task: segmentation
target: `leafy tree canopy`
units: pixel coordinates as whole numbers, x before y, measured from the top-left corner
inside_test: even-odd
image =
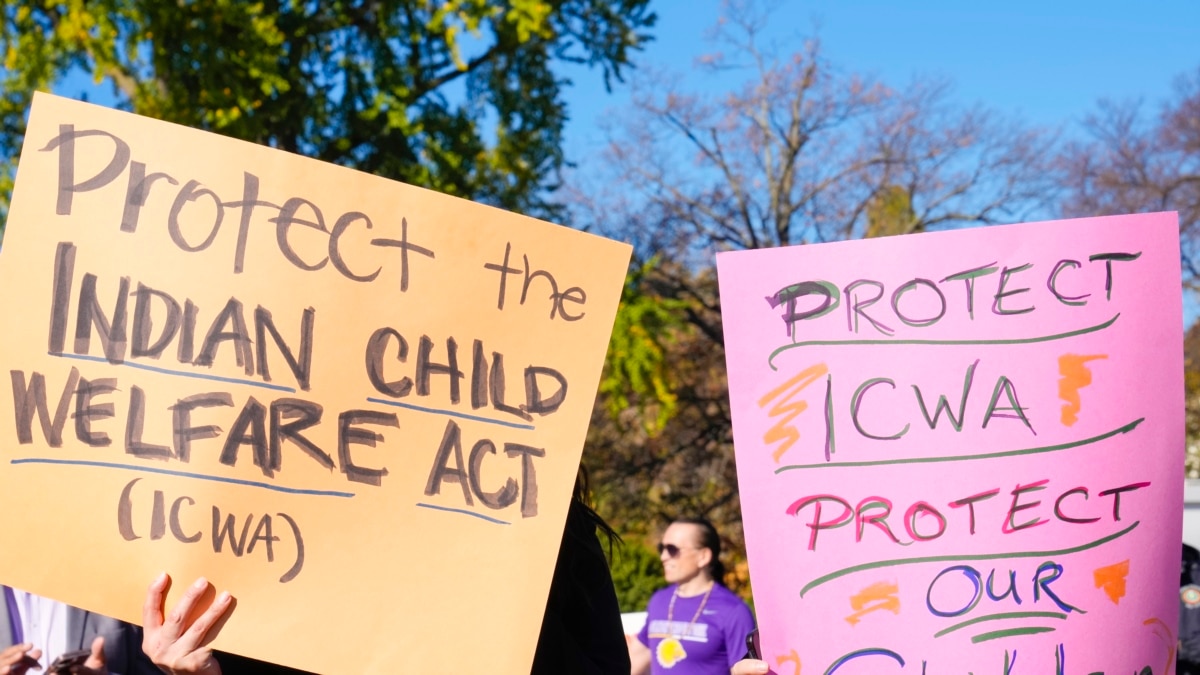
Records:
[[[1149,111],[1138,101],[1103,101],[1084,123],[1087,139],[1067,146],[1059,158],[1065,171],[1062,214],[1071,217],[1174,210],[1178,212],[1184,284],[1192,291],[1200,290],[1200,67],[1177,78],[1172,95],[1160,103],[1157,112]]]
[[[600,67],[607,83],[621,77],[632,51],[643,45],[656,16],[647,10],[648,0],[237,0],[48,0],[5,4],[0,44],[4,59],[0,77],[0,155],[11,159],[0,185],[0,214],[6,209],[13,168],[24,130],[24,118],[34,90],[52,90],[74,72],[90,72],[97,84],[111,83],[119,108],[271,146],[526,213],[556,216],[547,196],[564,164],[561,142],[567,111],[561,94],[571,82],[555,68],[564,62]]]
[[[622,612],[636,612],[645,610],[650,599],[654,592],[667,585],[663,575],[663,570],[660,558],[654,551],[639,542],[628,542],[618,550],[610,565],[619,606]]]

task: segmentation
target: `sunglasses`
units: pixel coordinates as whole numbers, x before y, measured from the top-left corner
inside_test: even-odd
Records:
[[[673,544],[665,544],[660,542],[657,547],[660,556],[665,551],[669,558],[675,558],[681,553],[682,548]],[[686,547],[689,548],[696,548],[694,547]]]

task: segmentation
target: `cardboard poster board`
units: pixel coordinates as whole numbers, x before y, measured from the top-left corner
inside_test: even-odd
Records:
[[[540,221],[244,142],[47,95],[35,97],[0,261],[4,344],[0,364],[10,380],[1,420],[0,503],[6,523],[0,582],[140,624],[145,587],[163,569],[176,579],[168,606],[201,574],[239,601],[215,647],[320,672],[526,672],[531,662],[602,363],[630,254],[629,246]]]
[[[718,263],[740,488],[753,588],[766,659],[782,675],[928,673],[1173,673],[1184,439],[1181,294],[1177,221],[1174,212],[994,227],[822,245],[719,254]]]

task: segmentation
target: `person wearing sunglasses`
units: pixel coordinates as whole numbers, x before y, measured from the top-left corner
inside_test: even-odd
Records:
[[[646,623],[636,638],[629,641],[632,675],[705,675],[728,674],[745,653],[746,636],[754,629],[754,619],[748,606],[723,584],[724,568],[719,559],[720,539],[712,524],[701,518],[685,518],[674,521],[666,530],[658,547],[668,587],[657,591],[648,603]]]

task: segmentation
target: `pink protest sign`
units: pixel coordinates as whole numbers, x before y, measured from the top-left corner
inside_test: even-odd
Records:
[[[1184,448],[1181,288],[1176,214],[1163,213],[983,228],[862,241],[719,254],[718,263],[737,462],[749,560],[765,657],[779,675],[1025,674],[1174,673]]]

